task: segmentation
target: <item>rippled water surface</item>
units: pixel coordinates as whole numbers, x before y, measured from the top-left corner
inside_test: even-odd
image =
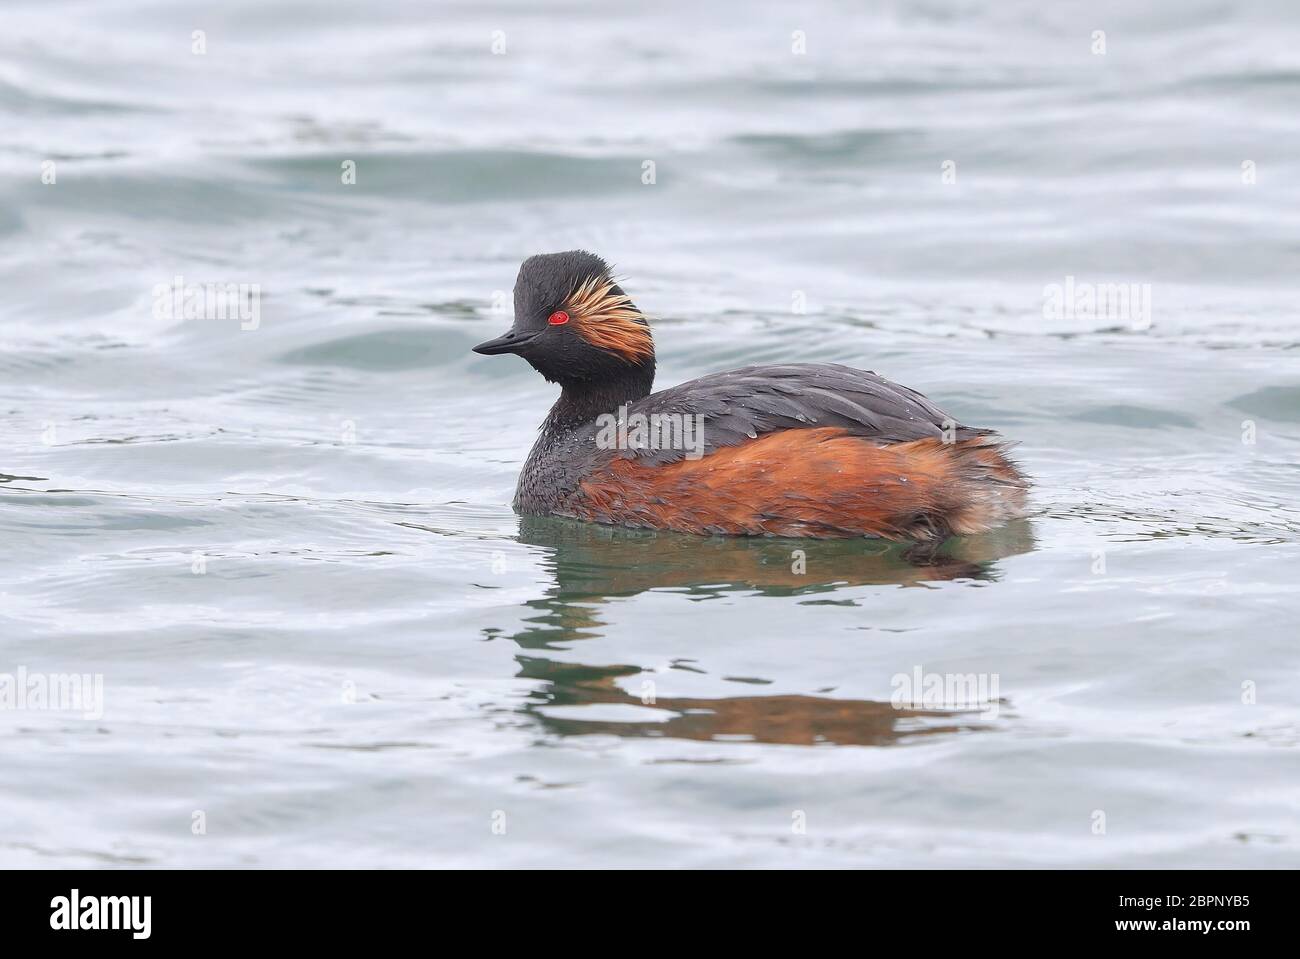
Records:
[[[102,674],[103,713],[1,708],[0,865],[1298,866],[1300,322],[1300,16],[1292,3],[974,4],[492,4],[164,3],[7,3],[0,53],[0,675]],[[661,387],[739,364],[844,361],[917,388],[966,422],[1004,431],[1036,484],[1029,518],[928,557],[880,543],[705,539],[517,518],[508,507],[517,473],[554,391],[518,359],[478,357],[468,347],[507,328],[508,290],[525,255],[582,246],[611,258],[658,333]],[[175,279],[260,286],[260,322],[164,315],[153,290]],[[994,677],[995,709],[893,708],[894,677],[915,672]],[[1150,316],[1047,316],[1045,288],[1131,282],[1150,291]]]

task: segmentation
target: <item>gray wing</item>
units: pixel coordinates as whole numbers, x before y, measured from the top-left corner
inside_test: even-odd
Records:
[[[777,366],[753,366],[706,376],[656,393],[628,405],[628,413],[702,415],[704,454],[721,447],[738,445],[767,432],[799,428],[834,427],[887,444],[942,436],[945,427],[954,430],[957,440],[993,432],[962,426],[919,393],[871,373],[836,364],[790,364]],[[656,464],[683,459],[684,451],[676,449],[639,450],[633,455]]]

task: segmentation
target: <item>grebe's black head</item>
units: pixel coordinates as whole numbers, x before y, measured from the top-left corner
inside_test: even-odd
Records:
[[[615,382],[646,379],[646,392],[654,378],[655,356],[650,330],[645,318],[611,277],[609,267],[602,258],[582,250],[532,256],[523,262],[514,289],[515,320],[509,333],[475,346],[473,351],[488,355],[515,353],[524,358],[548,380],[569,388],[596,387]]]

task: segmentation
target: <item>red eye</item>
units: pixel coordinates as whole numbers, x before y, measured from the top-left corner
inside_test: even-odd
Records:
[[[568,323],[570,318],[568,313],[564,311],[556,311],[549,316],[548,321],[549,325],[562,325]]]

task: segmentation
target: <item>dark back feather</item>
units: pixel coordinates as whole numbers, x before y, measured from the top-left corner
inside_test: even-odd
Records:
[[[837,427],[881,443],[899,443],[943,435],[945,428],[951,429],[956,441],[989,434],[993,431],[962,426],[919,393],[869,372],[835,364],[791,364],[775,366],[752,366],[705,376],[628,403],[628,414],[666,414],[703,415],[704,455],[721,447],[735,446],[766,432],[811,427]],[[636,457],[654,464],[673,462],[684,458],[684,450],[635,450]]]

